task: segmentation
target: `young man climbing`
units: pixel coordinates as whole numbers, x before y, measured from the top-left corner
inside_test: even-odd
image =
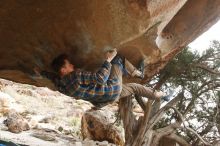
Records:
[[[54,59],[51,65],[55,72],[59,73],[59,79],[54,76],[48,76],[45,72],[44,76],[45,75],[53,80],[59,91],[63,93],[76,99],[80,99],[88,101],[94,104],[94,105],[111,102],[119,99],[120,98],[130,97],[134,95],[146,97],[152,100],[160,100],[162,97],[164,100],[168,100],[168,96],[165,96],[163,92],[159,91],[154,91],[151,89],[140,84],[134,83],[122,84],[122,78],[123,74],[128,74],[134,77],[138,77],[142,78],[144,73],[136,69],[126,58],[118,56],[116,50],[111,50],[106,53],[105,60],[101,67],[100,67],[98,71],[93,73],[77,69],[75,69],[73,64],[70,63],[68,56],[64,54],[60,55]]]

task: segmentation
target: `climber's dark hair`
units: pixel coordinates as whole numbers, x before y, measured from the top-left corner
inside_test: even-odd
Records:
[[[60,73],[60,69],[62,68],[65,63],[66,58],[68,61],[69,59],[69,58],[67,54],[60,54],[59,56],[55,57],[51,63],[51,66],[53,70],[57,73]]]

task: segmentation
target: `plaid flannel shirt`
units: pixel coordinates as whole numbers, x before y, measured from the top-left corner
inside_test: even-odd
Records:
[[[109,77],[111,70],[111,63],[105,61],[101,67],[96,73],[88,72],[80,70],[73,71],[73,72],[65,76],[61,79],[59,84],[58,87],[61,92],[69,96],[71,96],[77,99],[81,99],[89,101],[93,103],[102,103],[112,101],[116,99],[120,94],[121,90],[122,87],[121,87],[118,79],[109,79]]]

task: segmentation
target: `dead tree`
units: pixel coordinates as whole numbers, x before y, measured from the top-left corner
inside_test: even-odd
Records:
[[[120,100],[119,105],[119,109],[120,113],[123,123],[125,131],[125,145],[128,146],[143,146],[141,145],[150,146],[155,146],[159,145],[159,142],[162,137],[166,137],[175,140],[175,141],[183,146],[187,146],[191,145],[189,144],[182,138],[175,134],[176,129],[179,128],[179,129],[183,128],[193,133],[204,143],[207,145],[211,145],[209,143],[205,141],[194,131],[188,127],[187,128],[184,124],[184,117],[177,109],[173,107],[180,99],[183,96],[181,92],[172,100],[165,106],[163,108],[159,109],[160,103],[149,100],[147,103],[144,103],[141,97],[136,97],[137,100],[144,112],[144,116],[138,117],[138,118],[133,114],[132,109],[132,98],[124,98]],[[174,110],[178,116],[178,118],[175,123],[172,124],[166,127],[154,130],[153,128],[155,124],[156,124],[165,113],[170,108]],[[183,123],[184,127],[181,126]]]

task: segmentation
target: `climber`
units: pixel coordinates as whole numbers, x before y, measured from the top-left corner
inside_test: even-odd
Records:
[[[98,71],[94,73],[85,71],[79,69],[75,69],[74,65],[70,61],[67,55],[62,54],[57,57],[52,61],[51,65],[55,72],[57,72],[59,76],[47,74],[47,72],[41,72],[42,75],[52,80],[60,92],[73,97],[76,99],[81,99],[89,101],[95,105],[101,103],[112,102],[121,98],[128,97],[135,95],[139,96],[146,97],[152,100],[160,100],[162,97],[165,101],[169,100],[169,96],[167,96],[161,91],[154,91],[151,89],[140,84],[134,83],[122,84],[122,76],[127,74],[133,77],[143,78],[144,73],[143,66],[141,71],[136,68],[125,58],[118,55],[116,49],[112,49],[107,51],[105,55],[105,60],[101,67]]]

